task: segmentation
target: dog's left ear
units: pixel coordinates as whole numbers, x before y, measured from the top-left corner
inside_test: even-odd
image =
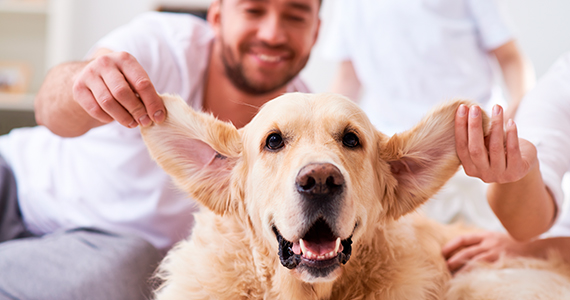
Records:
[[[237,203],[233,203],[231,180],[232,170],[241,154],[241,137],[237,130],[232,124],[220,121],[210,114],[195,111],[191,108],[179,97],[167,95],[162,96],[167,112],[167,118],[161,125],[154,124],[150,126],[141,128],[142,135],[151,155],[157,162],[174,180],[178,186],[196,200],[217,214],[223,214],[234,210]]]
[[[455,143],[455,128],[454,124],[456,109],[462,104],[472,106],[472,102],[461,100],[456,100],[445,104],[431,111],[414,127],[410,130],[393,136],[386,142],[379,144],[381,161],[388,162],[391,174],[386,181],[387,186],[385,198],[387,214],[396,219],[405,214],[415,209],[435,194],[456,172],[460,165],[460,161],[456,154]],[[483,112],[483,123],[487,132],[488,117]]]

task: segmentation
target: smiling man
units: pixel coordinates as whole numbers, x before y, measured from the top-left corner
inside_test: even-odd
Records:
[[[169,178],[150,158],[137,127],[164,120],[166,113],[159,93],[179,94],[192,107],[210,112],[220,119],[241,127],[247,124],[265,102],[286,92],[307,90],[297,75],[305,65],[318,34],[320,0],[214,0],[209,10],[207,22],[185,14],[147,13],[109,34],[94,46],[86,61],[60,64],[49,72],[36,98],[36,120],[43,126],[15,130],[0,139],[0,299],[147,299],[149,294],[148,277],[157,265],[160,256],[179,240],[187,236],[192,225],[193,202],[176,191]]]

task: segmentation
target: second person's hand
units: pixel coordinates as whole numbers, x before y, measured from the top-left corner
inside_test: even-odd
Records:
[[[514,121],[509,120],[504,128],[503,111],[501,106],[495,105],[492,112],[490,130],[488,136],[484,136],[482,120],[482,112],[480,107],[476,106],[469,108],[462,104],[458,109],[456,114],[455,123],[456,149],[466,174],[473,177],[477,177],[487,183],[506,183],[518,181],[528,174],[530,170],[538,164],[536,149],[533,144],[524,139],[519,139]]]

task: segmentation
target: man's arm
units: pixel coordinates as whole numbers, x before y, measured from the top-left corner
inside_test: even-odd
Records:
[[[504,82],[508,91],[510,98],[509,104],[505,113],[505,120],[513,119],[523,96],[535,85],[535,75],[532,65],[521,52],[517,46],[515,41],[512,40],[491,51],[497,59],[497,60],[502,71]]]
[[[331,92],[338,93],[347,97],[356,102],[359,100],[361,93],[361,83],[358,78],[352,62],[349,60],[347,61],[342,61],[339,66],[339,68],[334,78],[333,77],[332,85],[330,89]]]
[[[158,123],[162,122],[165,117],[164,107],[161,99],[155,90],[146,72],[133,56],[124,52],[116,52],[106,49],[99,49],[89,61],[64,63],[53,68],[48,74],[37,95],[35,105],[36,120],[38,124],[43,125],[56,134],[66,137],[80,136],[93,128],[115,120],[126,127],[133,128],[139,125],[145,126],[154,121]]]
[[[72,137],[81,135],[85,133],[90,129],[105,124],[88,115],[87,113],[77,102],[73,101],[73,97],[72,88],[74,79],[87,64],[89,62],[71,62],[58,65],[49,71],[35,99],[35,116],[37,124],[45,126],[54,133],[64,137]]]

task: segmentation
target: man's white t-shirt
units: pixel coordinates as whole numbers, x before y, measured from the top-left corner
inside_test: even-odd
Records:
[[[519,107],[515,120],[517,124],[519,136],[528,140],[536,146],[541,174],[544,182],[551,192],[559,208],[559,218],[548,234],[552,236],[570,236],[570,210],[569,203],[564,203],[564,196],[562,185],[564,175],[570,171],[570,51],[560,58],[538,82],[536,86],[524,97]]]
[[[325,58],[337,61],[351,60],[364,91],[360,104],[376,127],[389,135],[409,129],[414,125],[436,104],[455,98],[465,98],[474,100],[484,105],[490,101],[497,79],[489,52],[512,39],[512,34],[494,0],[338,0],[326,35],[320,48]]]
[[[45,127],[22,128],[0,137],[0,153],[10,165],[15,173],[18,189],[19,203],[26,226],[33,232],[39,234],[49,233],[61,229],[89,226],[116,232],[136,234],[146,239],[160,249],[167,249],[175,242],[188,236],[193,222],[193,214],[196,210],[195,203],[175,187],[168,175],[153,162],[149,155],[138,128],[130,129],[114,122],[95,128],[77,138],[63,138],[53,134]],[[178,94],[197,110],[201,109],[204,83],[214,33],[205,21],[189,15],[152,12],[144,14],[100,40],[93,49],[102,48],[131,53],[144,68],[159,93]],[[288,90],[307,92],[306,87],[296,77],[289,85]]]

